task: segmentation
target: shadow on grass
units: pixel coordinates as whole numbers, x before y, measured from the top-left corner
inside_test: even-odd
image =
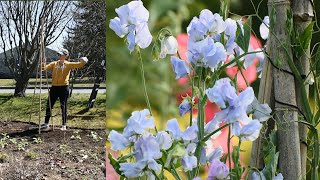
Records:
[[[13,98],[15,97],[12,95],[0,95],[0,105],[4,104]]]

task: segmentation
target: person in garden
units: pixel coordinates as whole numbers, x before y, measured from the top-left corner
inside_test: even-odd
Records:
[[[58,52],[59,58],[59,60],[52,62],[48,64],[42,64],[42,70],[47,70],[45,71],[51,70],[52,72],[52,86],[49,91],[49,96],[47,101],[47,105],[45,119],[44,124],[41,125],[41,129],[45,129],[49,128],[49,120],[51,116],[51,110],[53,107],[58,98],[59,98],[62,112],[62,125],[61,130],[66,130],[67,114],[67,101],[69,94],[69,80],[70,72],[72,69],[81,68],[88,62],[88,58],[84,57],[79,58],[80,62],[69,62],[68,60],[70,59],[69,52],[67,49],[62,49]]]

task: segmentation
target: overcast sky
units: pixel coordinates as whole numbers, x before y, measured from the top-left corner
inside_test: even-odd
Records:
[[[58,36],[61,31],[63,31],[60,35],[57,40],[50,45],[48,46],[47,47],[53,50],[60,50],[58,49],[62,48],[62,44],[65,37],[66,39],[67,35],[67,29],[62,30],[62,28],[63,27],[58,27],[58,30],[55,31],[54,35],[57,36]],[[74,7],[72,4],[69,8],[70,13]],[[68,25],[68,26],[72,26],[73,21],[71,20]],[[3,51],[2,47],[1,49],[0,47],[0,53],[4,52]],[[2,41],[0,42],[1,44],[2,42]],[[7,43],[9,43],[8,41]],[[60,31],[59,29],[60,28]]]

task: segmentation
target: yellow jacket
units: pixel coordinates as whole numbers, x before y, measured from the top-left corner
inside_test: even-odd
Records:
[[[86,63],[86,61],[75,62],[71,62],[65,61],[62,63],[61,63],[58,61],[60,60],[49,63],[49,64],[42,67],[43,70],[52,70],[52,86],[64,86],[69,85],[69,81],[70,71],[71,69],[82,68]]]

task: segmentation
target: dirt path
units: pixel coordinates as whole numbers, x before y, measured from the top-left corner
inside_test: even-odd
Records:
[[[56,179],[89,179],[100,180],[105,179],[105,130],[93,130],[71,129],[64,131],[58,130],[60,129],[46,131],[38,135],[38,130],[36,125],[30,125],[26,123],[10,121],[0,122],[0,179],[8,179],[12,180],[19,179]]]

